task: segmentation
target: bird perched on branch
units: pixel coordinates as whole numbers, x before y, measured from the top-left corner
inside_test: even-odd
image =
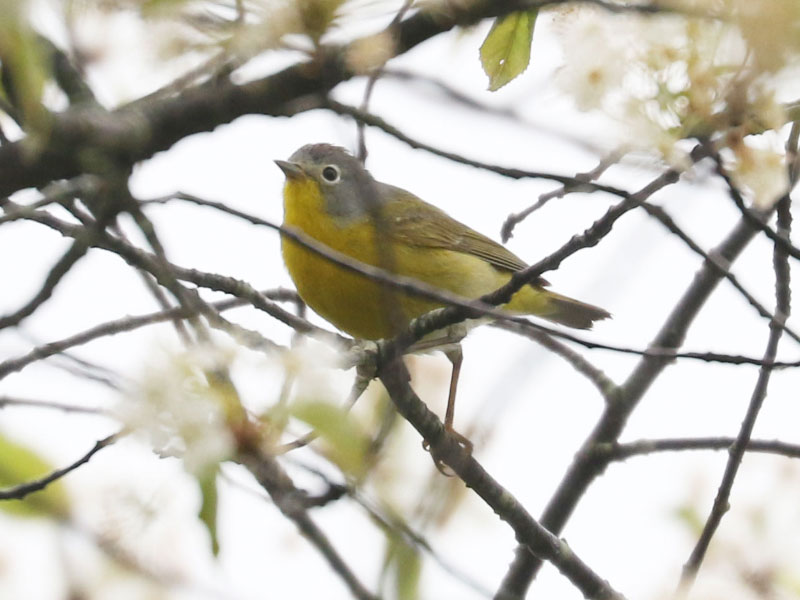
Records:
[[[301,232],[333,250],[365,264],[381,268],[387,273],[404,276],[469,300],[477,299],[508,283],[513,273],[527,267],[526,263],[503,246],[459,222],[404,189],[376,181],[360,162],[341,147],[325,144],[311,144],[298,149],[287,161],[275,160],[286,176],[284,191],[284,226]],[[446,304],[392,287],[344,267],[285,236],[281,242],[284,261],[301,297],[313,310],[341,330],[357,338],[372,340],[389,338],[404,330],[412,319]],[[518,290],[502,308],[516,314],[531,314],[572,328],[589,329],[595,321],[611,317],[604,309],[546,290],[547,281],[540,278]],[[464,330],[434,332],[411,348],[416,351],[442,348],[453,365],[445,426],[469,447],[469,442],[453,430],[456,389],[462,358],[459,342]]]

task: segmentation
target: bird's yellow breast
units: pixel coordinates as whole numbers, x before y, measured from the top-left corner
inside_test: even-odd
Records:
[[[317,183],[310,179],[289,179],[284,188],[285,225],[299,230],[325,245],[361,262],[418,280],[469,299],[475,299],[500,287],[510,279],[510,273],[498,269],[479,257],[466,253],[414,242],[413,236],[406,235],[403,242],[385,232],[379,236],[371,216],[352,218],[333,217],[327,212]],[[343,331],[357,338],[372,339],[391,337],[403,329],[410,320],[442,305],[377,283],[364,276],[345,269],[284,236],[281,243],[284,261],[301,297],[317,313]],[[516,312],[549,315],[553,294],[539,288],[524,286],[505,307]],[[380,225],[391,232],[391,217]]]
[[[316,312],[343,331],[358,338],[377,339],[394,335],[413,318],[435,308],[438,304],[410,296],[378,284],[364,276],[346,270],[289,239],[282,238],[282,252],[285,263],[301,297]],[[436,255],[445,253],[454,254],[446,250],[417,248],[404,244],[392,243],[385,253],[379,251],[376,238],[376,228],[369,217],[347,220],[330,216],[325,210],[324,203],[317,183],[309,180],[288,180],[284,190],[285,225],[296,228],[329,247],[366,264],[377,266],[448,289],[446,279],[454,277],[452,272],[443,272],[437,265],[446,263]]]

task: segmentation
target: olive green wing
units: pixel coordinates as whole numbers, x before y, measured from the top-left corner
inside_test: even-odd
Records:
[[[382,200],[382,213],[386,219],[386,226],[391,236],[396,240],[411,246],[447,249],[472,255],[484,260],[498,269],[513,272],[521,270],[528,266],[523,260],[498,243],[454,219],[441,210],[425,202],[407,191],[381,183],[380,193]],[[545,279],[540,278],[533,282],[537,285],[549,285]]]

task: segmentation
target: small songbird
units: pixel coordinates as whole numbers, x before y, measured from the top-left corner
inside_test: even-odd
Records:
[[[284,191],[284,226],[298,230],[330,248],[359,261],[430,285],[471,300],[491,292],[508,282],[513,272],[527,268],[526,263],[501,245],[452,218],[444,212],[403,189],[376,181],[357,159],[342,148],[327,144],[312,144],[300,148],[287,161],[275,160],[286,176]],[[339,329],[357,338],[373,340],[389,338],[403,330],[411,320],[444,304],[396,290],[358,273],[349,271],[287,237],[282,238],[282,250],[284,261],[302,299],[316,312]],[[546,290],[546,280],[540,278],[519,290],[503,308],[514,313],[535,315],[572,328],[589,329],[595,321],[611,317],[604,309]],[[452,433],[456,387],[462,358],[459,340],[444,332],[439,338],[434,334],[421,342],[419,348],[442,347],[453,365],[445,426]]]

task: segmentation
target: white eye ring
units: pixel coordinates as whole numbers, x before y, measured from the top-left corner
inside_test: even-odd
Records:
[[[337,166],[331,165],[326,165],[322,170],[322,176],[327,182],[332,183],[339,181],[340,177],[340,172]]]

